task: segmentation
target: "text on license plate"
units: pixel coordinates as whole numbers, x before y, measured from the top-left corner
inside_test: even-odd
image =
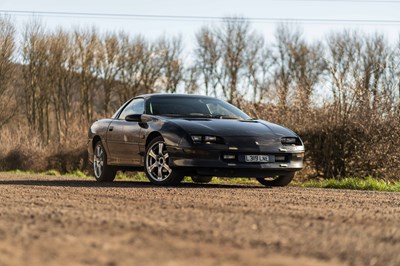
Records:
[[[248,162],[269,162],[269,156],[267,155],[246,155],[245,157],[245,161]]]

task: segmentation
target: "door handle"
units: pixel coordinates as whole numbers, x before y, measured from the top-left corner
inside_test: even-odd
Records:
[[[109,129],[109,131],[113,131],[113,126],[110,126]]]

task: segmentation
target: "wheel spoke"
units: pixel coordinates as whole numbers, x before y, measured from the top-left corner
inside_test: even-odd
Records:
[[[169,175],[172,171],[172,170],[167,164],[163,164],[163,168],[167,171],[168,171]]]
[[[153,163],[150,167],[149,165],[148,171],[151,172],[152,172],[157,165],[157,162]]]
[[[101,159],[103,155],[103,150],[99,144],[96,148],[96,150],[95,154],[98,159]]]
[[[169,158],[169,154],[167,153],[166,152],[163,156],[165,160]]]
[[[158,172],[157,176],[159,180],[162,180],[163,179],[162,170],[162,166],[158,166]]]
[[[162,155],[163,148],[163,144],[161,141],[158,146],[158,151],[159,149],[158,154],[161,155]]]
[[[153,150],[150,150],[148,155],[154,159],[155,159],[156,161],[157,157]]]
[[[97,175],[98,178],[101,174],[101,168],[99,164],[96,164],[96,169],[94,169],[98,171],[95,171]]]

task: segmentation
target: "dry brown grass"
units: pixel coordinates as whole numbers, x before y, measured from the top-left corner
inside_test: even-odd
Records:
[[[297,108],[290,108],[283,112],[273,106],[256,106],[250,105],[245,107],[249,114],[257,114],[260,118],[286,126],[298,133],[304,141],[306,149],[306,168],[298,174],[299,178],[327,178],[360,177],[370,176],[383,179],[399,180],[398,171],[400,163],[400,121],[396,110],[389,112],[381,112],[377,110],[354,109],[350,114],[339,114],[332,105],[316,108],[311,108],[306,112],[299,112]]]
[[[70,127],[70,136],[66,142],[62,143],[51,143],[44,145],[41,137],[26,125],[22,123],[18,125],[9,124],[0,131],[0,140],[2,144],[2,148],[0,151],[0,170],[4,171],[13,170],[35,171],[40,172],[52,169],[58,170],[62,173],[71,172],[77,170],[83,170],[87,169],[88,161],[86,147],[86,130],[75,124]]]

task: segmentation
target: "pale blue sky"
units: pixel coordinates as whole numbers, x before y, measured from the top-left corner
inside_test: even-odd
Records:
[[[195,1],[187,0],[112,0],[67,0],[63,1],[47,0],[0,0],[0,10],[73,12],[158,15],[213,16],[228,16],[237,15],[247,17],[287,18],[328,19],[393,20],[400,20],[400,1],[356,0],[347,1],[329,0],[325,1],[311,0],[230,0],[199,0]],[[194,38],[194,34],[202,25],[213,22],[195,21],[177,21],[110,18],[97,18],[45,16],[41,18],[49,28],[60,26],[66,29],[71,29],[77,26],[94,26],[103,31],[116,31],[123,30],[132,34],[140,33],[149,38],[154,38],[163,34],[181,34],[185,42],[191,43]],[[384,32],[390,41],[397,41],[400,31],[400,23],[391,24],[373,23],[364,26],[359,23],[336,23],[298,23],[303,29],[305,36],[310,39],[321,39],[331,31],[346,28],[352,28],[369,32]],[[265,35],[266,39],[272,39],[276,23],[252,23],[253,28]],[[19,26],[30,17],[23,14],[23,16],[13,16]]]

